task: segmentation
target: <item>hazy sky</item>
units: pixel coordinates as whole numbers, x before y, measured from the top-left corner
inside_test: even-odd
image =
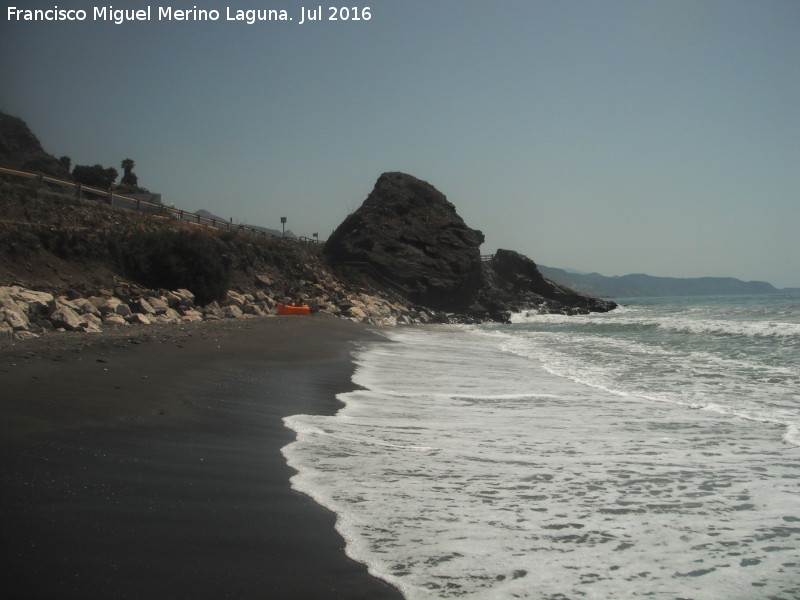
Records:
[[[151,2],[151,20],[119,24],[92,20],[94,7],[147,7],[148,2],[65,0],[50,2],[17,0],[21,8],[85,9],[86,22],[15,22],[0,14],[0,109],[25,119],[50,154],[71,156],[74,164],[118,165],[123,158],[134,158],[140,184],[163,195],[164,202],[191,210],[205,208],[226,218],[280,229],[280,216],[298,236],[318,232],[322,240],[365,199],[381,172],[400,170],[428,181],[449,197],[467,224],[485,232],[484,254],[501,247],[518,250],[543,264],[614,275],[640,272],[667,277],[724,276],[768,281],[777,286],[800,286],[800,0],[629,0],[368,0],[370,21],[299,23],[301,2],[213,0]],[[284,8],[294,21],[245,23],[225,20],[227,8]],[[158,21],[158,7],[189,8],[220,10],[219,21]]]

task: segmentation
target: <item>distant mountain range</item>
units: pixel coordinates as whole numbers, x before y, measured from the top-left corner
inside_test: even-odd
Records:
[[[207,218],[223,222],[228,222],[229,220],[218,216],[205,209],[201,209],[194,212],[194,214]],[[284,235],[282,231],[254,225],[244,224],[242,225],[280,237]],[[294,238],[298,237],[290,230],[286,230],[285,237]]]
[[[537,265],[545,278],[592,296],[610,298],[724,295],[741,295],[787,293],[800,293],[800,288],[789,288],[779,289],[766,282],[756,281],[745,281],[728,277],[677,278],[665,277],[657,277],[644,274],[633,274],[621,276],[605,276],[598,273],[585,273],[570,269],[563,269]]]

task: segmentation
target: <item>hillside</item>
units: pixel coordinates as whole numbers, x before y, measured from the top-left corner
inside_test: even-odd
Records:
[[[56,177],[69,178],[69,171],[58,159],[44,151],[38,139],[30,130],[25,122],[18,118],[0,111],[0,166],[42,173]]]
[[[540,265],[541,272],[549,279],[590,295],[607,298],[658,297],[716,295],[741,295],[777,293],[781,291],[768,283],[757,281],[744,281],[729,277],[678,278],[658,277],[642,274],[634,274],[610,277],[595,273],[579,273]]]
[[[137,287],[125,257],[137,247],[137,241],[149,235],[183,232],[202,236],[229,268],[231,286],[250,292],[260,285],[258,281],[269,279],[276,294],[289,295],[298,292],[298,284],[318,262],[319,248],[272,238],[254,239],[205,228],[171,218],[138,213],[91,200],[78,200],[54,186],[14,180],[0,175],[0,277],[0,285],[16,284],[66,293],[82,294],[94,291],[98,288],[113,289],[120,286]]]

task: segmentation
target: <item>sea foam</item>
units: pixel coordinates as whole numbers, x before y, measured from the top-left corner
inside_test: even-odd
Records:
[[[407,598],[587,598],[686,597],[705,599],[797,596],[800,592],[796,575],[800,559],[800,528],[796,515],[800,477],[800,448],[786,444],[776,423],[746,421],[715,406],[715,397],[694,408],[653,399],[627,388],[609,392],[542,368],[541,355],[520,348],[538,344],[540,335],[511,325],[512,329],[433,328],[390,331],[388,341],[368,345],[358,354],[355,382],[364,388],[340,396],[346,406],[334,417],[294,415],[285,421],[297,434],[297,441],[284,449],[289,464],[298,470],[292,485],[334,511],[350,556],[368,565],[372,573],[396,585]],[[508,343],[515,334],[523,340],[511,351]],[[608,377],[609,388],[625,388]],[[666,375],[664,388],[675,382]],[[785,437],[798,431],[787,426]]]

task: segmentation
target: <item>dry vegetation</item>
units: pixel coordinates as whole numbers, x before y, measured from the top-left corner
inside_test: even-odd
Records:
[[[29,288],[84,295],[100,288],[113,290],[121,285],[137,285],[150,288],[189,288],[206,301],[222,297],[229,285],[243,291],[269,283],[276,291],[290,295],[298,280],[313,280],[314,273],[324,268],[319,257],[319,247],[275,238],[256,238],[197,226],[166,216],[138,213],[109,206],[102,201],[80,200],[54,186],[0,177],[0,285],[16,284]]]

